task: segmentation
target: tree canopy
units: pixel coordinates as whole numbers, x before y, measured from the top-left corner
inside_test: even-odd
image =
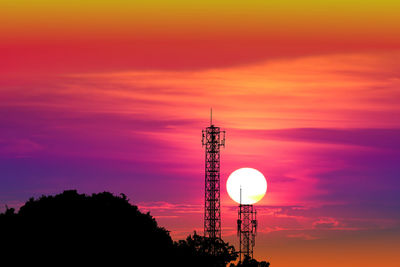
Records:
[[[238,263],[237,265],[231,264],[230,267],[269,267],[271,263],[264,261],[259,262],[256,260],[246,256],[243,261]]]
[[[237,252],[235,252],[235,248],[226,243],[221,239],[217,239],[215,240],[198,235],[197,236],[196,231],[193,235],[189,235],[186,240],[180,240],[179,242],[175,242],[176,251],[179,256],[177,258],[180,266],[191,266],[195,267],[199,266],[211,266],[209,267],[226,266],[230,262],[236,260],[237,256]]]
[[[116,264],[126,262],[137,262],[143,260],[148,261],[147,266],[157,266],[163,264],[171,254],[173,249],[173,243],[168,231],[158,226],[156,221],[149,213],[145,214],[140,212],[136,206],[131,205],[125,195],[115,196],[107,192],[90,195],[79,194],[74,189],[55,196],[43,196],[36,200],[32,198],[21,207],[18,213],[8,210],[0,216],[0,227],[3,233],[1,241],[6,248],[8,255],[15,255],[15,262],[26,261],[42,265],[59,265],[63,263],[101,264],[108,263]]]
[[[141,213],[137,206],[131,205],[125,195],[116,196],[107,192],[90,195],[80,194],[75,190],[70,190],[54,196],[43,196],[37,199],[30,198],[20,209],[17,214],[14,209],[7,209],[5,213],[0,214],[1,246],[0,255],[7,255],[14,265],[21,265],[25,263],[42,266],[76,265],[145,266],[224,266],[238,257],[234,247],[220,239],[213,240],[200,236],[195,233],[184,240],[173,242],[168,231],[158,225],[155,219],[148,213]],[[217,251],[216,255],[212,255],[211,251]]]

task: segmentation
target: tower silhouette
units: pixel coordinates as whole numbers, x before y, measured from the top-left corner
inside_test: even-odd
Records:
[[[255,245],[255,238],[257,230],[257,222],[256,215],[257,213],[253,205],[249,204],[242,204],[242,190],[240,187],[240,201],[238,213],[237,228],[239,239],[240,244],[239,245],[239,262],[240,262],[247,257],[253,259],[253,249]]]
[[[205,149],[205,195],[204,218],[204,236],[214,239],[221,238],[221,222],[220,199],[220,147],[225,147],[225,131],[221,131],[219,127],[214,126],[212,122],[212,110],[211,108],[210,126],[202,130],[202,144]]]

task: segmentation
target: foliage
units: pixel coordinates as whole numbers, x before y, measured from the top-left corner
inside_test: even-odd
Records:
[[[239,262],[236,266],[233,264],[231,264],[230,267],[269,267],[270,265],[270,263],[265,261],[258,262],[257,260],[253,259],[250,258],[246,256],[244,260],[240,263]]]
[[[182,240],[174,243],[176,251],[179,256],[177,265],[182,266],[221,266],[225,267],[229,262],[234,261],[237,257],[237,252],[235,252],[235,248],[227,243],[226,243],[221,239],[212,239],[198,235],[194,231],[194,234],[188,236],[186,240]],[[213,253],[215,250],[215,254]]]
[[[90,195],[78,194],[74,189],[55,196],[43,196],[36,200],[32,198],[22,206],[17,214],[8,210],[0,216],[0,228],[2,232],[1,242],[6,249],[1,252],[10,257],[15,256],[15,266],[26,261],[33,265],[47,265],[74,264],[78,263],[91,265],[112,263],[112,266],[130,262],[135,263],[144,259],[148,262],[144,266],[158,266],[164,263],[173,252],[173,243],[168,231],[158,226],[156,221],[149,213],[145,214],[141,213],[136,206],[130,205],[125,195],[115,196],[107,192]]]

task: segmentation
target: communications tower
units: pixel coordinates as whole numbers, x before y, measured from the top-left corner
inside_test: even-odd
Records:
[[[241,197],[242,189],[240,189],[240,201],[238,213],[237,228],[239,238],[240,242],[239,247],[239,263],[247,257],[251,259],[253,258],[253,249],[255,245],[255,238],[257,230],[257,221],[256,216],[257,212],[252,204],[242,204]]]
[[[225,131],[221,131],[219,127],[214,126],[212,122],[212,111],[211,109],[210,126],[202,130],[202,146],[205,147],[205,195],[204,218],[204,236],[214,239],[221,238],[221,222],[220,199],[220,148],[225,146]]]

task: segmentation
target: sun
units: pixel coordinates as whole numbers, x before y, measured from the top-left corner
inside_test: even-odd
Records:
[[[259,171],[253,168],[240,168],[231,173],[227,181],[226,187],[229,195],[234,201],[240,204],[253,204],[261,200],[264,196],[267,190],[267,183],[265,178],[263,174]]]

